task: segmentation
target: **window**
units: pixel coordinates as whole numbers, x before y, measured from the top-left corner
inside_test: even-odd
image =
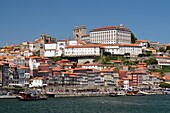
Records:
[[[61,43],[58,45],[61,46],[65,44]]]

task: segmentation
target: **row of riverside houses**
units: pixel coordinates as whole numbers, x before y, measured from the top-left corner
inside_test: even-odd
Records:
[[[116,67],[109,68],[101,66],[103,64],[91,63],[79,65],[75,68],[72,68],[75,63],[76,62],[70,62],[69,60],[65,59],[58,61],[55,63],[50,61],[49,59],[36,56],[31,56],[30,58],[30,62],[34,62],[36,66],[39,62],[39,66],[32,69],[21,65],[17,66],[16,65],[10,66],[10,64],[6,62],[1,62],[0,68],[1,70],[1,82],[3,86],[11,86],[32,87],[43,87],[52,86],[56,88],[55,90],[58,91],[62,88],[72,89],[76,88],[91,89],[99,89],[104,91],[106,88],[110,90],[114,90],[114,88],[118,87],[126,89],[127,89],[131,87],[150,88],[148,87],[155,88],[159,88],[159,84],[163,80],[159,75],[159,73],[152,73],[148,74],[147,72],[146,65],[145,63],[140,63],[137,65],[132,67],[134,71],[128,71],[126,66],[123,67],[123,69],[119,69]],[[56,87],[56,86],[60,86],[61,87]]]
[[[127,89],[131,87],[150,88],[158,88],[160,83],[164,80],[165,82],[169,82],[169,77],[160,77],[160,73],[150,73],[147,68],[146,63],[140,62],[136,65],[131,66],[131,69],[124,65],[122,60],[110,60],[111,66],[106,66],[98,62],[93,62],[96,56],[102,56],[104,52],[108,52],[113,55],[120,56],[124,56],[125,53],[129,53],[129,57],[138,59],[138,55],[143,53],[143,51],[150,51],[153,56],[158,60],[158,65],[163,66],[163,65],[170,66],[168,52],[164,53],[157,50],[156,49],[162,47],[166,48],[168,45],[159,44],[157,48],[156,44],[146,40],[137,40],[135,44],[131,44],[131,31],[125,27],[121,24],[120,26],[111,26],[92,29],[90,32],[90,35],[86,34],[86,26],[80,26],[80,28],[76,26],[73,30],[73,36],[74,40],[57,40],[49,35],[41,34],[40,38],[36,39],[32,42],[24,42],[18,45],[4,46],[0,51],[0,82],[1,86],[6,87],[14,86],[27,87],[55,87],[55,91],[78,88],[83,89],[97,89],[104,90],[108,89],[112,90],[116,87]],[[50,60],[50,57],[57,57],[59,56],[66,56],[67,59],[58,60],[57,62]]]

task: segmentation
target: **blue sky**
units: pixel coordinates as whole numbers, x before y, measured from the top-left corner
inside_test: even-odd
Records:
[[[75,25],[86,25],[88,34],[91,29],[98,27],[107,26],[118,26],[121,22],[126,27],[130,29],[135,34],[138,39],[145,39],[153,41],[157,41],[163,43],[169,43],[170,31],[169,27],[170,25],[170,1],[166,0],[162,1],[163,0],[0,0],[0,46],[4,46],[7,41],[10,44],[18,44],[24,41],[32,41],[37,38],[39,38],[42,33],[50,34],[53,38],[62,39],[72,37],[72,30]]]

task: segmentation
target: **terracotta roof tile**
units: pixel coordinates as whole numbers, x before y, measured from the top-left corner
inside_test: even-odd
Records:
[[[30,56],[30,59],[37,59],[42,57],[36,56]]]
[[[118,26],[107,26],[103,27],[97,28],[91,30],[90,32],[98,31],[109,30],[116,30],[116,29],[120,30],[131,31],[129,29],[125,28],[121,28]]]
[[[19,65],[19,69],[29,69],[29,67],[26,67],[22,65]]]

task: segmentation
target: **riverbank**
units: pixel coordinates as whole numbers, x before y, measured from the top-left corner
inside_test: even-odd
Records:
[[[84,97],[82,96],[89,97],[96,97],[105,96],[109,96],[109,93],[107,92],[83,92],[79,93],[47,93],[46,95],[50,97]]]
[[[74,93],[69,93],[67,92],[63,93],[65,92],[61,93],[56,93],[48,92],[46,95],[49,97],[100,97],[109,96],[110,93],[108,92],[88,92]],[[148,95],[167,95],[165,93],[161,92],[146,92],[143,94]],[[126,96],[126,92],[125,94],[122,96]]]

